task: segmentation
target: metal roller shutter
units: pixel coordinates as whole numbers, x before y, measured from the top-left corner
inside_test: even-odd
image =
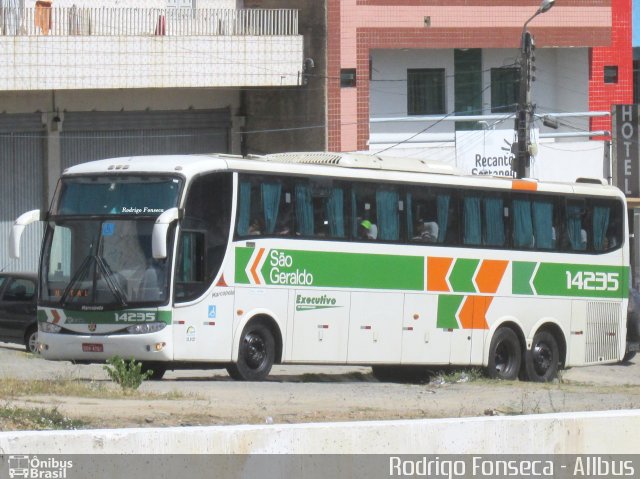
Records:
[[[220,152],[229,153],[229,134],[231,121],[229,109],[214,110],[156,111],[116,112],[65,112],[63,128],[61,135],[61,160],[63,169],[82,162],[113,157],[161,154],[187,154]]]
[[[10,260],[8,254],[8,240],[11,227],[18,216],[27,211],[43,207],[43,172],[45,133],[40,113],[35,114],[0,114],[0,167],[2,171],[0,178],[0,188],[3,200],[0,204],[0,268],[6,271],[37,271],[44,224],[38,223],[26,228],[22,240],[20,260]]]

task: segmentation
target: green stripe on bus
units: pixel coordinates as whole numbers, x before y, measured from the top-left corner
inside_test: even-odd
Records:
[[[472,279],[480,261],[475,259],[463,259],[459,258],[455,262],[454,266],[449,276],[449,281],[454,292],[464,292],[473,293],[477,291],[473,283]]]
[[[512,262],[512,290],[513,294],[533,295],[534,293],[531,287],[530,282],[537,263],[533,262]]]
[[[513,294],[597,298],[625,298],[628,294],[628,288],[629,268],[620,266],[594,265],[554,263],[540,263],[534,276],[534,271],[538,263],[524,262],[513,262],[512,287]]]
[[[55,310],[61,318],[60,324],[129,324],[138,324],[148,322],[162,322],[170,326],[172,319],[172,311],[149,309],[116,310],[106,311],[82,311],[63,309],[48,308],[39,310],[37,315],[38,321],[44,322],[48,320],[47,311],[54,311]]]
[[[248,265],[251,256],[255,250],[254,248],[250,248],[236,247],[235,250],[235,282],[239,284],[248,284],[250,282],[245,270]]]
[[[425,279],[424,257],[419,256],[411,256],[313,251],[272,249],[265,250],[263,258],[264,262],[260,272],[265,285],[331,287],[405,290],[424,291]],[[255,266],[248,264],[254,249],[250,248],[236,248],[236,284],[246,284],[250,282],[245,270]]]
[[[456,315],[465,296],[459,295],[439,295],[438,298],[437,323],[437,328],[450,329],[458,329],[459,327]]]

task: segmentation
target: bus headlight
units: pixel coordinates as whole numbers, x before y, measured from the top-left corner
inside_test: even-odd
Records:
[[[39,331],[41,331],[47,333],[58,333],[63,329],[59,325],[47,322],[39,322],[38,325]]]
[[[125,330],[131,334],[144,334],[158,332],[166,327],[166,323],[162,322],[153,322],[151,323],[145,323],[137,324],[130,326]]]

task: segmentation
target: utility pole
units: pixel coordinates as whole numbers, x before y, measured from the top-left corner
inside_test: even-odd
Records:
[[[535,79],[534,53],[535,47],[533,36],[527,30],[528,24],[537,16],[548,11],[553,7],[555,0],[542,0],[539,8],[525,23],[522,30],[520,49],[520,67],[519,90],[518,106],[515,123],[515,130],[517,134],[517,147],[515,151],[515,160],[511,167],[516,178],[529,177],[532,152],[531,131],[533,120],[534,107],[531,100],[531,84]]]
[[[534,107],[531,102],[531,84],[535,78],[533,74],[535,70],[533,53],[535,48],[533,37],[526,29],[522,36],[520,67],[518,110],[516,117],[517,144],[516,161],[514,169],[516,178],[530,177],[531,149],[531,131],[534,109]]]

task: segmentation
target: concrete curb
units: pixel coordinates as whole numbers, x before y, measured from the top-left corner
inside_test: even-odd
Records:
[[[501,454],[637,454],[637,437],[640,430],[640,410],[621,410],[614,411],[565,413],[520,416],[330,423],[154,428],[84,430],[70,431],[25,431],[0,433],[0,454],[285,454],[462,454],[466,453]]]

